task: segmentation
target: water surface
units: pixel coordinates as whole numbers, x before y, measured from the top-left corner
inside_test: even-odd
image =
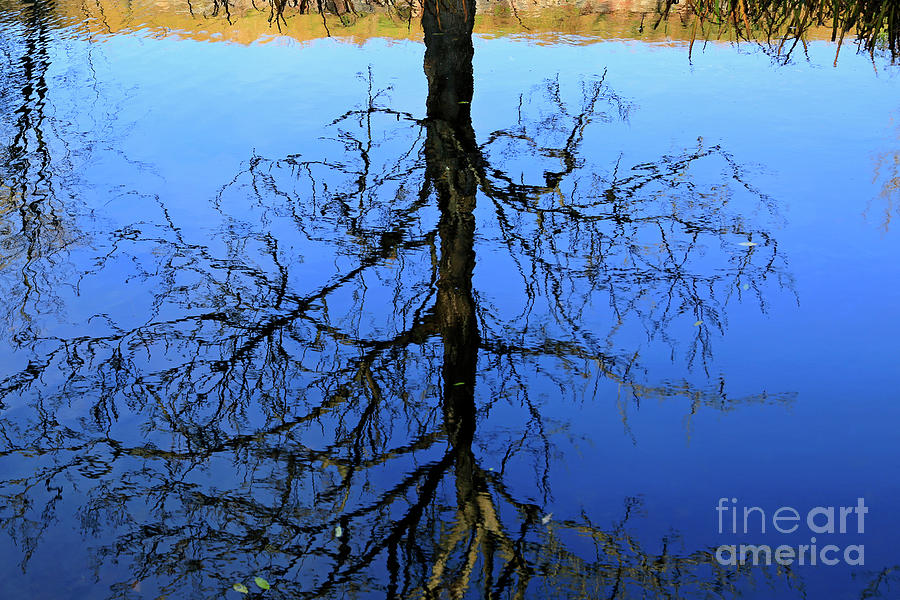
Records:
[[[575,24],[516,29],[514,18],[480,15],[473,40],[371,15],[327,38],[315,20],[291,19],[278,31],[261,16],[190,15],[159,3],[103,16],[78,4],[0,3],[0,338],[0,550],[3,594],[37,598],[239,597],[238,582],[258,597],[866,598],[897,593],[900,457],[897,434],[900,273],[896,224],[900,157],[900,78],[886,57],[853,54],[815,36],[785,61],[760,44],[715,42],[690,47],[685,34],[642,27],[640,15],[584,16]],[[865,531],[818,535],[817,544],[865,545],[864,566],[734,567],[716,563],[719,544],[810,544],[811,531],[718,533],[719,498],[761,508],[867,505]],[[265,593],[252,582],[258,575],[272,585]]]

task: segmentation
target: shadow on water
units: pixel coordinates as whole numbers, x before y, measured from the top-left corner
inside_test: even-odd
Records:
[[[22,328],[16,345],[28,363],[0,379],[0,458],[11,466],[0,483],[0,523],[21,549],[23,570],[55,525],[72,513],[110,597],[214,597],[259,573],[272,583],[275,597],[557,597],[562,598],[735,597],[755,582],[803,589],[789,571],[719,567],[710,549],[680,549],[676,535],[649,544],[630,532],[641,501],[629,497],[615,522],[599,524],[587,512],[550,515],[550,471],[566,432],[534,390],[550,385],[554,402],[616,396],[624,428],[629,410],[646,398],[683,402],[686,414],[792,400],[785,392],[732,397],[725,382],[655,381],[635,339],[663,346],[674,361],[705,370],[731,304],[748,300],[766,310],[764,288],[791,293],[791,278],[772,229],[758,222],[777,221],[776,201],[754,187],[726,149],[704,143],[644,164],[624,165],[615,156],[605,172],[587,168],[582,146],[589,123],[626,119],[628,104],[601,78],[584,82],[580,104],[566,103],[555,80],[523,93],[517,124],[479,141],[472,123],[474,1],[424,6],[426,115],[420,119],[384,104],[371,77],[365,104],[333,121],[335,154],[252,159],[214,198],[222,222],[215,239],[195,241],[160,200],[160,219],[113,232],[114,244],[94,273],[130,264],[127,280],[153,298],[146,320],[135,325],[98,311],[76,336],[56,336]],[[78,234],[59,195],[44,138],[48,15],[34,2],[26,14],[20,56],[3,80],[3,107],[17,115],[2,180],[3,269],[24,296],[7,296],[6,308],[29,311],[57,254]],[[483,261],[501,265],[512,275],[501,290],[478,276]],[[673,322],[687,314],[697,322],[685,349],[674,341]],[[519,173],[507,164],[523,154],[546,168]],[[330,279],[311,283],[305,260]]]

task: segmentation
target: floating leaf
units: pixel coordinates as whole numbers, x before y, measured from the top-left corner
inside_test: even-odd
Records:
[[[746,291],[747,290],[749,290],[749,284],[745,284],[747,283],[743,284],[742,289]]]
[[[339,525],[335,527],[334,534],[336,538],[338,538],[342,537],[343,533],[343,531],[340,525]]]
[[[750,241],[746,241],[744,242],[740,242],[739,245],[741,246],[750,247],[755,246],[758,244],[757,243]]]
[[[553,514],[554,513],[548,513],[548,514],[544,516],[541,520],[542,524],[546,525],[551,521]]]
[[[693,324],[693,326],[697,327],[701,325],[702,323],[702,321],[700,319]]]
[[[261,577],[257,576],[254,580],[255,584],[260,588],[264,590],[269,590],[271,586],[270,585],[266,580]]]
[[[470,104],[470,102],[468,101],[459,101],[458,104]]]
[[[458,382],[453,384],[455,386],[461,386],[465,385],[465,382]]]
[[[242,583],[237,583],[233,584],[233,589],[238,592],[244,594],[249,594],[249,589]]]

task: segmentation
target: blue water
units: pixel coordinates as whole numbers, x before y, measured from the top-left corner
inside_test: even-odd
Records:
[[[900,152],[900,74],[889,63],[843,51],[836,68],[832,44],[812,41],[807,55],[781,66],[753,45],[711,44],[688,59],[685,45],[581,37],[542,43],[528,35],[474,38],[472,124],[479,158],[443,164],[425,149],[433,133],[421,42],[341,39],[244,45],[151,36],[138,30],[93,41],[59,26],[29,49],[30,29],[9,12],[0,22],[0,140],[0,285],[3,310],[0,351],[0,588],[4,595],[39,598],[238,597],[231,585],[242,582],[256,595],[291,597],[506,596],[578,598],[891,598],[897,588],[900,475],[898,379],[900,280],[897,177]],[[865,545],[864,565],[733,568],[714,563],[720,544],[810,544],[805,523],[793,534],[717,531],[720,497],[773,513],[780,507],[868,506],[864,531],[816,535],[818,545]],[[450,238],[475,259],[468,283],[457,280]],[[469,213],[445,206],[445,191],[475,200]],[[455,282],[446,314],[438,299],[443,279]],[[474,427],[471,440],[453,430],[457,417]],[[474,371],[452,361],[477,349]],[[25,69],[39,49],[45,71]],[[450,218],[475,219],[468,234]],[[252,582],[259,574],[273,586],[264,592]],[[477,328],[477,346],[458,328]],[[456,183],[478,172],[477,187]],[[428,178],[445,171],[449,188]]]

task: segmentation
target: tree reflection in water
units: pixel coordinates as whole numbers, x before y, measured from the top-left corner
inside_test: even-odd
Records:
[[[720,568],[709,550],[677,552],[668,538],[651,551],[628,530],[639,501],[627,498],[618,525],[596,525],[587,514],[546,516],[556,439],[539,393],[551,385],[576,402],[619,390],[622,415],[641,398],[680,398],[690,414],[704,407],[726,411],[745,402],[787,402],[785,394],[730,398],[724,384],[654,383],[635,338],[671,346],[674,359],[705,368],[712,357],[712,338],[725,328],[728,303],[750,296],[765,310],[763,289],[791,283],[774,237],[741,202],[774,214],[772,200],[749,185],[737,163],[720,147],[703,144],[643,165],[616,164],[603,176],[582,150],[590,124],[624,118],[628,105],[601,79],[585,83],[580,107],[566,103],[554,81],[522,97],[532,108],[514,126],[478,143],[471,119],[474,2],[456,4],[427,5],[423,17],[428,95],[424,120],[385,106],[371,81],[367,103],[333,122],[339,154],[317,157],[254,158],[214,199],[223,224],[216,240],[193,241],[160,202],[161,218],[115,232],[115,245],[98,272],[125,259],[132,267],[130,281],[154,296],[146,321],[128,324],[98,310],[80,336],[58,337],[34,333],[26,342],[29,364],[1,380],[0,400],[17,410],[2,414],[2,458],[17,466],[3,480],[0,523],[22,548],[25,566],[48,529],[76,497],[81,531],[94,537],[96,564],[127,563],[131,576],[113,586],[114,597],[136,595],[139,582],[159,594],[213,596],[258,572],[276,585],[270,595],[321,598],[375,593],[396,597],[729,597],[740,591],[752,574]],[[9,199],[21,215],[53,204],[17,180],[35,161],[13,162]],[[478,260],[510,267],[506,296],[479,290]],[[18,139],[42,139],[30,90],[21,102]],[[677,348],[669,330],[686,315],[700,323],[686,353]],[[506,164],[522,153],[547,166],[534,184]],[[532,482],[506,476],[523,465],[536,469]],[[496,411],[515,422],[488,423]],[[623,332],[639,323],[641,339]],[[334,272],[324,284],[313,277]]]
[[[48,51],[51,26],[49,22],[53,4],[33,3],[23,15],[22,40],[5,40],[0,57],[3,77],[0,83],[0,110],[10,117],[11,131],[0,131],[6,141],[0,149],[0,268],[7,273],[15,271],[17,276],[0,280],[0,289],[9,309],[21,315],[28,325],[29,315],[39,307],[53,302],[49,282],[44,279],[45,268],[57,266],[59,253],[73,241],[68,223],[72,217],[57,197],[47,133],[47,83],[46,74],[51,62]],[[0,321],[8,332],[13,326],[5,314]]]

